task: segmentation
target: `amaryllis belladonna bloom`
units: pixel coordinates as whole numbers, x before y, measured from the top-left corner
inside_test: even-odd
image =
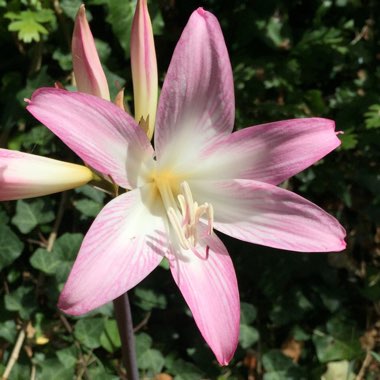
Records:
[[[94,96],[50,88],[36,90],[27,109],[60,138],[88,164],[128,191],[116,197],[103,208],[85,237],[79,253],[59,300],[59,307],[66,313],[76,315],[85,313],[114,299],[138,284],[166,257],[175,281],[183,295],[203,336],[214,352],[219,363],[227,365],[236,348],[239,332],[239,297],[236,276],[229,254],[213,229],[245,241],[277,248],[306,252],[344,250],[345,231],[336,220],[317,206],[299,196],[276,185],[316,162],[339,145],[332,121],[318,118],[288,120],[250,127],[233,133],[234,113],[234,96],[231,66],[220,27],[214,16],[200,8],[193,13],[175,49],[160,96],[155,127],[154,150],[146,135],[133,118],[111,103]]]

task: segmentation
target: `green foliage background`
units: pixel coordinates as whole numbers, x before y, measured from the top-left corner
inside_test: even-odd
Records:
[[[221,23],[233,65],[236,96],[236,128],[293,117],[319,116],[335,119],[343,146],[284,185],[313,201],[336,216],[347,229],[348,250],[338,254],[295,254],[247,244],[222,236],[235,264],[241,293],[242,311],[240,344],[229,367],[220,368],[202,339],[181,296],[165,266],[160,267],[130,293],[136,333],[136,345],[141,378],[188,380],[195,379],[317,379],[336,380],[340,370],[344,379],[380,379],[380,303],[380,228],[380,183],[379,160],[380,132],[380,2],[373,0],[332,0],[198,1],[152,0],[149,4],[153,20],[161,84],[177,40],[191,12],[200,5],[213,12]],[[103,194],[87,186],[77,190],[48,197],[0,204],[0,374],[4,371],[20,331],[26,331],[26,338],[10,376],[11,380],[38,379],[109,379],[126,378],[120,362],[120,345],[111,304],[80,318],[65,317],[56,307],[58,297],[85,232],[107,199]],[[80,1],[1,0],[0,5],[0,146],[74,162],[78,160],[64,145],[25,111],[24,100],[39,86],[52,86],[57,80],[72,88],[70,44],[73,22]],[[133,110],[129,50],[129,33],[135,2],[113,0],[87,0],[86,6],[90,23],[113,94],[123,85],[126,89],[126,101]]]

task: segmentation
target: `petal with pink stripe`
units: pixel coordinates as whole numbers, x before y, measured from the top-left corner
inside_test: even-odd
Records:
[[[156,122],[155,139],[155,145],[158,159],[162,161],[163,155],[168,162],[176,152],[176,147],[186,147],[186,142],[190,140],[208,141],[214,138],[219,134],[226,134],[231,132],[234,124],[234,91],[231,65],[220,26],[215,16],[199,7],[191,16],[175,49],[165,80],[160,96]],[[172,147],[175,153],[170,152]]]
[[[117,184],[125,188],[134,188],[140,184],[140,173],[143,173],[145,165],[153,165],[153,149],[146,135],[130,116],[112,103],[91,95],[52,88],[42,88],[35,91],[26,109],[54,133],[68,146],[91,167],[106,175],[110,176]]]
[[[76,260],[60,297],[58,306],[64,312],[73,315],[80,315],[92,310],[116,298],[133,287],[145,278],[160,262],[164,256],[168,247],[165,223],[161,215],[165,215],[160,203],[156,202],[155,194],[150,185],[148,185],[119,196],[107,204],[95,220],[85,237]]]
[[[227,365],[236,350],[239,334],[240,307],[237,281],[233,264],[227,250],[219,238],[215,234],[203,239],[194,250],[182,250],[178,248],[177,252],[170,254],[169,259],[173,277],[192,313],[196,323],[202,335],[213,351],[220,365]]]
[[[261,182],[249,180],[227,180],[223,181],[193,181],[189,182],[194,198],[199,202],[210,202],[214,208],[214,228],[233,237],[249,242],[282,249],[304,252],[325,252],[340,251],[344,249],[346,245],[344,240],[346,232],[336,219],[314,204],[294,193],[272,185]]]
[[[193,172],[195,177],[205,179],[250,179],[273,184],[278,184],[298,173],[316,162],[340,145],[340,140],[336,137],[335,124],[332,120],[320,118],[301,118],[258,125],[240,130],[228,136],[223,137],[218,141],[208,146],[200,155],[201,164]],[[187,170],[191,170],[190,166]]]

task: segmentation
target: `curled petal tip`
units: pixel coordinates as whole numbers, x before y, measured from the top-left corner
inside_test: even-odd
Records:
[[[23,102],[29,103],[27,104],[31,103],[31,100],[27,98],[22,99],[25,101]]]
[[[196,11],[199,15],[203,16],[203,17],[207,15],[208,12],[204,10],[204,9],[203,7],[199,7]]]

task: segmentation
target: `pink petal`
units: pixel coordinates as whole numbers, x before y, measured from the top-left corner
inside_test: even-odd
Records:
[[[167,149],[168,144],[176,145],[178,141],[186,141],[194,136],[201,137],[205,142],[219,134],[225,134],[232,131],[234,120],[234,97],[232,73],[230,62],[220,26],[215,16],[199,7],[191,16],[175,49],[165,80],[160,97],[157,116],[155,136],[155,146],[159,160]]]
[[[116,298],[133,287],[146,277],[161,261],[167,248],[167,239],[163,220],[160,215],[164,212],[155,203],[155,194],[150,187],[146,186],[126,193],[114,199],[105,206],[93,223],[83,241],[80,251],[60,297],[58,306],[64,312],[73,315],[83,314],[100,306]]]
[[[0,149],[0,201],[20,199],[35,197],[54,193],[70,189],[81,186],[93,179],[92,173],[87,167],[64,162],[12,150]]]
[[[157,109],[158,89],[157,63],[151,22],[148,11],[147,4],[147,0],[138,0],[135,13],[133,20],[131,34],[131,61],[133,84],[134,94],[135,116],[136,121],[140,122],[141,118],[149,121],[147,135],[150,140],[153,134]]]
[[[277,184],[298,173],[319,160],[341,144],[335,132],[335,123],[331,120],[319,118],[306,118],[282,121],[254,126],[236,132],[221,139],[216,143],[212,145],[201,154],[202,164],[195,174],[198,178],[211,179],[250,179],[273,184]]]
[[[76,17],[72,40],[72,53],[74,73],[78,91],[88,93],[109,100],[110,98],[107,81],[99,59],[95,44],[86,16],[84,4],[81,6]]]
[[[198,244],[195,252],[190,250],[179,250],[170,257],[171,269],[174,279],[190,309],[197,325],[202,335],[213,351],[220,365],[227,365],[234,353],[238,344],[240,314],[239,295],[237,282],[233,264],[227,251],[223,244],[215,234]]]
[[[145,134],[131,117],[112,103],[91,95],[52,88],[42,88],[35,91],[27,108],[40,122],[44,124],[89,165],[98,171],[109,176],[119,185],[126,188],[136,187],[139,182],[139,174],[144,165],[152,163],[153,150],[150,143]]]
[[[208,202],[213,205],[215,219],[214,228],[233,237],[246,241],[271,247],[295,251],[308,252],[325,252],[340,251],[344,249],[346,245],[344,241],[345,231],[336,219],[314,204],[299,196],[294,193],[266,183],[248,180],[228,180],[224,181],[193,181],[189,182],[194,197],[199,203]]]

